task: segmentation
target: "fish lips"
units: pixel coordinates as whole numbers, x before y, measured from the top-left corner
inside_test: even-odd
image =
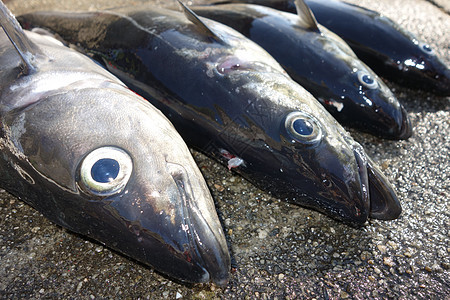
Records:
[[[230,266],[230,259],[225,240],[223,238],[223,231],[212,227],[215,224],[210,224],[203,216],[199,207],[193,200],[193,194],[187,172],[181,165],[175,164],[167,163],[169,171],[177,187],[180,199],[183,203],[182,217],[189,228],[185,233],[190,241],[192,249],[196,250],[198,260],[203,262],[203,266],[211,281],[220,286],[225,286],[228,281]]]
[[[103,233],[103,237],[96,237],[100,240],[111,239],[111,234],[116,235],[113,248],[143,263],[151,266],[172,278],[189,283],[205,283],[211,281],[220,286],[225,286],[229,280],[230,258],[227,245],[221,228],[217,228],[217,224],[209,222],[196,202],[201,200],[194,198],[189,177],[182,165],[167,163],[168,170],[173,179],[169,187],[165,187],[166,192],[162,199],[166,203],[170,202],[172,209],[158,209],[152,204],[151,195],[146,199],[135,200],[138,195],[128,194],[126,188],[119,196],[103,199],[108,203],[104,209],[108,210],[110,217],[114,219],[111,223],[118,224],[109,232]],[[117,237],[117,232],[121,233]]]
[[[325,154],[319,157],[323,162],[323,175],[327,174],[325,177],[319,174],[316,178],[328,178],[322,181],[329,183],[317,190],[317,201],[307,205],[334,217],[346,223],[356,226],[361,226],[370,218],[385,220],[392,220],[398,218],[402,211],[400,203],[392,186],[376,165],[365,153],[361,146],[355,142],[350,138],[348,138],[348,146],[341,150],[347,154],[338,160],[334,156]],[[314,198],[314,194],[310,195]],[[345,157],[345,162],[342,158]]]
[[[437,95],[446,97],[450,96],[450,69],[449,69],[444,66],[441,68],[445,70],[438,73],[434,74],[435,84],[433,88],[434,93],[438,94]]]
[[[369,213],[369,217],[384,220],[392,220],[398,218],[400,215],[402,210],[401,205],[393,188],[387,179],[369,157],[359,149],[355,149],[353,150],[358,167],[358,171],[361,182],[362,198],[364,203],[365,203]]]

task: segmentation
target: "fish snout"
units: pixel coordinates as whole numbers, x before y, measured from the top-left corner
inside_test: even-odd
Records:
[[[436,87],[434,90],[435,93],[441,96],[446,97],[450,96],[450,71],[447,67],[443,66],[443,71],[439,74],[437,74],[433,77],[435,78],[437,82]]]
[[[372,131],[382,138],[393,139],[408,139],[412,134],[412,126],[407,112],[405,109],[396,98],[388,89],[384,84],[381,84],[380,90],[372,90],[366,91],[366,97],[370,100],[371,104],[367,107],[370,111],[368,114],[363,120],[367,125],[372,127]]]
[[[166,172],[162,172],[160,177],[152,176],[153,181],[151,185],[142,183],[149,180],[149,177],[131,178],[123,192],[105,200],[107,204],[101,211],[95,214],[101,216],[108,215],[109,219],[103,221],[105,228],[96,239],[106,242],[113,237],[115,249],[145,264],[152,266],[156,270],[173,278],[188,283],[206,283],[211,281],[220,286],[226,285],[228,281],[230,268],[230,257],[222,228],[216,213],[212,199],[206,185],[196,176],[197,172],[187,172],[183,165],[166,163]]]
[[[205,271],[205,279],[207,275],[209,280],[219,286],[225,286],[229,280],[230,262],[230,258],[226,242],[221,225],[216,214],[214,207],[210,207],[198,201],[194,201],[195,195],[200,193],[209,195],[209,191],[206,186],[199,184],[192,184],[191,180],[195,182],[196,178],[190,177],[184,167],[180,165],[171,163],[167,163],[168,170],[177,188],[176,194],[170,197],[178,197],[181,209],[179,211],[181,219],[184,223],[183,227],[192,249],[192,254],[191,258],[197,260],[200,265],[202,265]],[[202,189],[201,193],[197,190]]]

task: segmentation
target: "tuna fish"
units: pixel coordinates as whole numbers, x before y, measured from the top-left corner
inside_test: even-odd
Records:
[[[232,27],[264,48],[279,62],[292,78],[313,94],[336,119],[342,124],[386,138],[395,139],[405,139],[411,136],[412,131],[411,126],[407,113],[386,85],[372,70],[359,60],[353,52],[343,40],[322,26],[317,24],[314,17],[307,6],[302,6],[298,0],[298,15],[279,11],[268,7],[248,4],[228,4],[213,6],[199,6],[192,9],[199,15],[215,20]]]
[[[411,88],[418,88],[444,96],[450,96],[450,70],[439,58],[431,47],[419,39],[392,20],[375,11],[351,4],[335,0],[305,0],[317,19],[318,22],[345,40],[360,59],[368,65],[378,74],[388,79]],[[258,4],[289,12],[296,13],[295,0],[230,0],[217,3],[245,3]]]
[[[401,207],[391,185],[364,151],[320,104],[316,99],[287,75],[279,64],[263,49],[234,30],[222,24],[200,17],[184,6],[185,15],[178,12],[146,6],[117,9],[109,11],[80,13],[45,12],[23,15],[20,19],[24,25],[42,27],[57,33],[69,43],[76,43],[139,94],[143,96],[162,111],[173,123],[188,144],[221,161],[259,187],[270,192],[275,196],[322,212],[335,218],[357,225],[363,224],[369,216],[382,219],[392,219],[399,216]]]
[[[34,207],[56,224],[94,239],[161,272],[181,281],[193,283],[213,281],[219,285],[225,285],[229,275],[230,259],[226,242],[207,186],[187,147],[172,125],[161,112],[130,90],[119,80],[85,56],[64,46],[52,37],[22,30],[7,8],[0,1],[0,23],[4,30],[0,30],[0,186]]]

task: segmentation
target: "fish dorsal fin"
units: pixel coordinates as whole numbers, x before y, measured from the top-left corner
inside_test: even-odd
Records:
[[[218,42],[222,44],[226,43],[218,36],[201,20],[200,19],[198,15],[185,5],[182,1],[178,0],[177,0],[180,5],[182,6],[184,13],[188,20],[195,24],[203,34],[204,34]]]
[[[22,70],[24,74],[29,74],[33,72],[36,68],[34,62],[36,55],[41,52],[38,47],[28,38],[16,19],[6,6],[5,6],[1,0],[0,1],[0,24],[6,34],[11,42],[14,46],[23,63]]]
[[[311,10],[304,1],[305,0],[295,0],[295,7],[296,5],[297,14],[300,18],[306,22],[309,28],[315,31],[320,32],[317,21],[314,15]]]

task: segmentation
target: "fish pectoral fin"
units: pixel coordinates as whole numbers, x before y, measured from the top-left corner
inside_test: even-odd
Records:
[[[0,3],[0,24],[3,29],[16,50],[21,59],[23,66],[22,70],[25,75],[29,74],[35,70],[34,62],[36,55],[41,53],[38,46],[33,43],[26,35],[22,28],[19,24],[14,16],[4,4],[1,0]]]
[[[222,44],[227,44],[217,35],[201,20],[200,20],[199,16],[188,7],[181,1],[177,0],[183,9],[184,13],[188,20],[189,20],[196,25],[201,32],[206,35],[218,42]]]
[[[314,15],[311,10],[308,6],[304,1],[305,0],[295,0],[295,4],[299,20],[302,24],[302,26],[305,22],[306,24],[310,29],[315,31],[320,32],[320,30],[318,26],[318,23]]]

